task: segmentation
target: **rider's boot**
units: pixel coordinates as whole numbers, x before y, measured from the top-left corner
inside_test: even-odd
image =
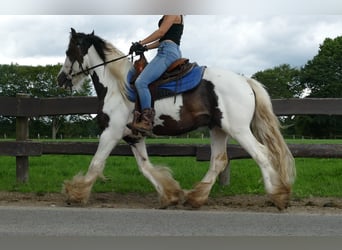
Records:
[[[134,130],[139,131],[142,135],[147,136],[151,136],[152,134],[153,124],[155,113],[154,109],[152,108],[146,108],[148,109],[144,109],[141,114],[137,111],[134,112],[134,115],[133,122],[127,124],[127,127],[134,131]]]
[[[148,108],[143,110],[139,118],[141,119],[133,119],[133,123],[126,125],[133,130],[135,129],[136,130],[143,134],[144,136],[148,136],[152,135],[153,123],[155,115],[155,110],[152,108]]]

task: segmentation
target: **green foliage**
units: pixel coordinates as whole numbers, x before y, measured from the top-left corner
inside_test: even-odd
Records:
[[[342,98],[342,36],[341,36],[334,39],[328,38],[324,40],[324,43],[320,46],[318,54],[303,67],[301,71],[301,83],[311,91],[308,97],[323,98]],[[332,138],[342,135],[342,116],[334,116],[313,115],[309,116],[296,116],[296,124],[298,133],[319,138]]]
[[[34,98],[62,97],[71,95],[70,92],[62,88],[58,87],[56,78],[61,67],[60,63],[56,65],[36,66],[23,66],[15,64],[9,65],[0,65],[0,90],[2,96],[14,97],[19,93],[24,93]],[[80,133],[76,135],[79,136],[85,130],[81,124],[80,126],[81,121],[92,121],[92,117],[85,115],[83,116],[77,115],[71,116],[36,117],[30,118],[30,132],[35,138],[38,134],[43,137],[50,137],[55,138],[59,128],[63,127],[66,131],[60,130],[61,134],[67,135],[68,131],[76,129],[70,128],[67,126],[74,127],[76,123],[79,127]],[[15,117],[0,117],[0,134],[10,137],[15,137]],[[91,81],[87,79],[81,90],[73,94],[79,96],[86,96],[91,95],[92,91]],[[97,131],[92,133],[95,137],[97,135]],[[75,133],[69,135],[74,137]],[[86,136],[90,133],[87,131]],[[91,130],[94,130],[92,125]]]
[[[329,138],[334,139],[341,138],[342,134],[342,116],[334,116],[312,115],[307,115],[305,116],[296,116],[294,120],[295,124],[295,133],[304,136],[314,138]]]
[[[321,98],[342,98],[342,37],[338,37],[334,39],[327,38],[320,47],[317,55],[313,59],[308,61],[305,66],[300,69],[291,68],[289,65],[285,64],[259,72],[255,73],[252,77],[256,79],[265,85],[272,99],[273,98],[285,98],[300,97],[309,90],[309,95],[306,97]],[[282,117],[281,121],[284,128],[284,133],[289,135],[293,134],[318,138],[334,138],[342,136],[342,116],[306,115],[307,116],[286,117]]]
[[[325,39],[323,44],[320,46],[318,54],[311,60],[308,61],[306,65],[302,68],[301,73],[301,81],[305,86],[311,90],[309,97],[330,98],[338,98],[342,97],[342,36],[333,39],[329,38]]]
[[[283,64],[272,69],[268,69],[260,72],[255,73],[252,77],[262,83],[266,88],[272,99],[281,98],[285,98],[298,97],[302,94],[303,88],[299,81],[299,75],[300,71],[295,68],[291,68],[291,66],[287,64]]]
[[[9,65],[0,65],[0,81],[1,95],[4,96],[15,97],[17,93],[23,93],[28,94],[33,97],[41,97],[64,96],[68,93],[63,89],[57,87],[56,81],[56,77],[60,69],[61,65],[34,66],[22,66],[15,64]]]

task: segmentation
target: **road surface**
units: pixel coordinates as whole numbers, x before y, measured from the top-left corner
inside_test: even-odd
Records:
[[[29,207],[1,206],[0,211],[0,236],[116,236],[342,236],[342,215],[336,214],[327,215],[292,213],[274,213],[232,212],[173,210],[143,209],[120,209],[98,208],[40,207]]]

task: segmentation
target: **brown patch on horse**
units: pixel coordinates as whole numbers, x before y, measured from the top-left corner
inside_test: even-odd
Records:
[[[192,90],[186,92],[182,94],[183,101],[183,105],[179,111],[180,118],[178,121],[169,116],[165,114],[160,116],[159,119],[163,120],[163,125],[158,125],[153,128],[153,133],[157,135],[179,135],[193,130],[203,126],[207,126],[211,128],[215,126],[221,127],[221,123],[222,113],[218,107],[218,98],[214,90],[214,86],[210,81],[202,80],[198,87]]]
[[[105,97],[107,93],[107,87],[103,87],[105,86],[100,82],[99,78],[96,73],[95,71],[91,76],[91,78],[95,88],[99,102],[98,110],[97,113],[97,117],[96,117],[98,125],[101,131],[102,131],[108,127],[109,121],[110,120],[109,116],[105,113],[103,112],[104,100]]]
[[[220,154],[215,158],[218,160],[224,162],[228,162],[228,157],[226,152]]]

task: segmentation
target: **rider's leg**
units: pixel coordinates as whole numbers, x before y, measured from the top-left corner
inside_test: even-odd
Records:
[[[176,60],[181,57],[179,46],[172,42],[165,41],[160,44],[157,55],[156,55],[137,78],[135,83],[139,98],[142,112],[140,119],[132,124],[132,127],[137,130],[146,134],[152,133],[153,122],[154,118],[154,111],[151,105],[151,95],[149,90],[148,85],[160,77],[172,63]]]

